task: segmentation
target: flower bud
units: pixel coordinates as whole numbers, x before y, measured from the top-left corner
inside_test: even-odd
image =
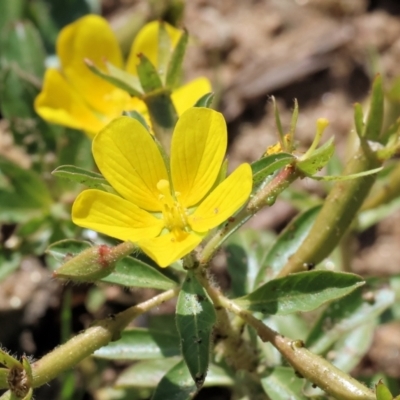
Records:
[[[117,254],[114,253],[113,248],[105,245],[98,245],[85,250],[76,256],[70,259],[53,273],[54,277],[80,282],[91,282],[99,280],[110,274],[115,267],[116,263],[120,258]]]

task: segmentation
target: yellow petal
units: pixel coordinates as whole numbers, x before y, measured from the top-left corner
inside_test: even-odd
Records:
[[[190,108],[179,118],[173,134],[171,148],[171,173],[174,190],[180,193],[179,201],[186,207],[190,207],[196,205],[207,193],[213,185],[218,175],[225,153],[227,145],[227,135],[226,124],[222,114],[210,109],[204,108]]]
[[[158,68],[158,40],[160,21],[154,21],[145,25],[138,33],[132,45],[126,67],[127,72],[137,75],[137,66],[139,62],[138,55],[143,54],[147,57],[156,68]],[[182,32],[165,22],[163,22],[171,41],[172,50],[176,45],[182,33]]]
[[[173,91],[171,98],[178,114],[180,115],[189,108],[195,105],[198,100],[203,96],[208,93],[212,92],[211,82],[205,77],[201,77],[196,79]]]
[[[35,100],[34,106],[37,113],[44,119],[49,122],[87,131],[93,136],[105,125],[89,108],[84,101],[79,95],[68,83],[59,71],[55,69],[48,69],[45,74],[43,88]]]
[[[166,267],[189,253],[201,242],[202,236],[190,233],[181,241],[177,241],[175,237],[172,233],[168,233],[154,238],[155,239],[141,240],[138,244],[141,249],[161,267]]]
[[[155,237],[159,234],[164,225],[162,220],[158,219],[149,213],[141,209],[132,203],[116,195],[93,189],[89,189],[84,191],[78,196],[73,205],[72,212],[72,220],[76,225],[93,230],[124,241],[130,241],[135,242],[142,239]]]
[[[112,117],[119,116],[124,109],[125,104],[129,99],[129,95],[125,92],[115,87],[93,73],[89,69],[84,62],[85,58],[89,59],[95,63],[98,68],[105,69],[104,62],[105,59],[118,67],[122,67],[122,55],[116,38],[110,27],[105,19],[96,15],[89,15],[79,19],[62,29],[57,41],[57,53],[60,59],[62,69],[68,81],[80,94],[93,109],[102,114]]]
[[[103,129],[95,138],[93,142],[93,154],[98,167],[111,186],[123,197],[141,208],[151,211],[161,211],[162,205],[159,200],[160,193],[157,189],[157,183],[162,179],[168,180],[168,174],[161,154],[151,135],[138,121],[128,117],[121,117],[114,120]]]
[[[189,218],[189,224],[194,231],[201,232],[205,232],[217,226],[226,220],[236,212],[247,200],[252,190],[252,172],[249,164],[242,164],[226,179],[212,191]]]

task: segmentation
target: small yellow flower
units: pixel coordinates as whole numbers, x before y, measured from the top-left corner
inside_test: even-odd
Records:
[[[217,180],[225,154],[227,145],[227,134],[225,120],[219,112],[204,108],[190,108],[179,118],[172,137],[170,165],[166,165],[158,147],[152,137],[138,121],[128,117],[121,117],[114,120],[96,136],[93,142],[93,154],[99,169],[118,195],[94,189],[85,190],[77,197],[72,210],[72,218],[75,224],[126,241],[137,242],[143,251],[161,266],[165,267],[192,251],[202,240],[210,230],[225,221],[241,207],[249,197],[252,187],[252,176],[251,167],[247,164],[242,164],[220,184]]]
[[[122,69],[123,65],[122,54],[115,36],[107,22],[104,18],[94,15],[89,15],[79,19],[62,29],[57,40],[56,50],[61,65],[61,69],[49,68],[45,73],[43,88],[35,100],[35,110],[41,117],[49,122],[84,130],[91,138],[113,119],[121,115],[122,111],[136,110],[140,112],[146,112],[146,106],[142,101],[136,98],[132,98],[124,91],[117,88],[91,72],[84,62],[85,58],[93,61],[96,66],[106,72],[104,61],[106,60],[117,67]],[[158,33],[160,22],[154,21],[144,26],[133,42],[126,66],[126,71],[137,76],[136,66],[138,59],[137,55],[141,53],[147,56],[152,63],[157,66],[158,42]],[[194,105],[201,96],[211,91],[210,82],[205,78],[199,78],[173,92],[172,100],[179,115],[189,107]],[[182,32],[165,23],[167,32],[170,37],[172,46],[176,46]]]

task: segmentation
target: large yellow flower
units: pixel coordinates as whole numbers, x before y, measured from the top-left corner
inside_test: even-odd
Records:
[[[117,88],[91,72],[84,62],[85,58],[93,61],[96,66],[106,72],[104,61],[106,60],[120,69],[123,65],[122,55],[116,37],[105,19],[95,15],[89,15],[79,19],[62,29],[57,40],[56,49],[61,68],[49,68],[45,73],[43,88],[35,100],[35,110],[44,119],[50,122],[74,128],[83,130],[92,137],[114,118],[120,116],[122,111],[137,110],[141,112],[146,112],[146,106],[142,101],[136,98],[132,98],[124,91]],[[158,64],[158,34],[160,22],[156,21],[145,25],[135,38],[126,66],[126,71],[136,76],[137,55],[143,53],[157,68]],[[211,91],[210,82],[205,78],[199,78],[173,92],[172,99],[179,116],[185,109],[191,106],[202,96]],[[166,29],[170,39],[172,47],[176,46],[182,32],[166,24]]]
[[[219,112],[204,108],[190,108],[179,118],[172,137],[170,165],[166,165],[157,145],[147,130],[137,121],[128,117],[121,117],[114,120],[96,136],[93,142],[93,154],[99,169],[118,195],[94,189],[85,190],[77,197],[72,210],[72,219],[77,225],[97,231],[124,241],[137,242],[143,251],[161,266],[165,267],[192,251],[202,240],[210,230],[225,221],[241,207],[249,197],[252,186],[252,176],[251,167],[247,164],[243,164],[219,184],[218,177],[227,147],[227,134],[225,120]]]

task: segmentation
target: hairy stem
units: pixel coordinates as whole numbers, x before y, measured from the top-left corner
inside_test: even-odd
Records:
[[[32,364],[33,385],[34,389],[52,380],[65,370],[73,368],[76,364],[92,354],[96,350],[108,344],[110,341],[117,340],[122,330],[135,318],[141,314],[174,297],[178,294],[180,289],[176,288],[164,292],[144,302],[130,308],[120,313],[97,322],[83,332],[74,337],[64,344],[58,347],[43,357],[39,360]]]
[[[243,309],[232,301],[220,295],[219,300],[224,307],[237,315],[256,330],[260,338],[265,342],[270,342],[287,360],[291,365],[299,374],[319,387],[331,396],[339,400],[376,400],[374,392],[321,357],[314,354],[305,348],[301,341],[294,341],[277,333],[268,327],[260,320],[255,317],[249,312]]]
[[[318,215],[316,220],[308,235],[298,250],[290,259],[278,275],[278,277],[286,276],[290,273],[304,271],[307,265],[313,264],[317,264],[330,254],[332,250],[336,247],[340,240],[346,232],[364,201],[376,179],[376,174],[373,174],[346,181],[338,181],[333,188],[324,203],[323,207]],[[371,152],[366,150],[364,144],[364,149],[360,147],[357,153],[350,159],[345,168],[344,175],[354,174],[370,170],[379,167],[381,163]]]

